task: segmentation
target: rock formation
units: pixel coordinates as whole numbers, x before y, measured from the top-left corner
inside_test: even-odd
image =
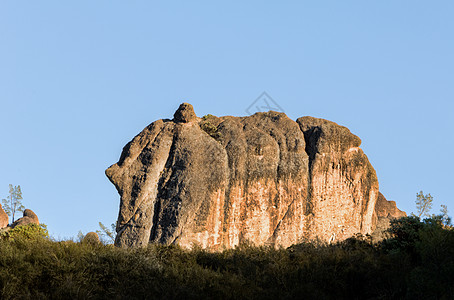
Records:
[[[93,245],[96,245],[101,243],[98,235],[96,232],[88,232],[84,237],[82,241],[82,243]]]
[[[121,197],[115,245],[124,247],[139,246],[154,242],[166,244],[176,243],[185,247],[196,245],[213,250],[230,248],[247,241],[257,245],[289,246],[302,240],[318,238],[328,241],[343,240],[357,233],[367,234],[372,232],[377,219],[375,209],[379,194],[376,173],[360,147],[361,140],[346,128],[326,120],[309,117],[300,118],[295,122],[282,113],[274,112],[259,113],[246,117],[217,117],[210,115],[200,118],[196,116],[191,105],[184,103],[176,112],[173,120],[158,120],[148,126],[125,146],[118,162],[106,170],[106,174],[117,189]]]
[[[389,201],[380,193],[379,193],[377,201],[375,208],[376,215],[378,219],[382,218],[386,218],[390,219],[403,217],[407,215],[406,214],[405,212],[398,209],[395,201]]]
[[[395,201],[389,201],[380,193],[379,193],[375,207],[374,224],[374,230],[372,234],[373,241],[380,241],[386,237],[386,231],[389,227],[390,221],[393,219],[402,217],[407,216],[405,212],[398,209],[396,205]]]
[[[38,224],[39,226],[39,221],[37,216],[33,211],[29,209],[25,209],[23,213],[23,217],[20,218],[13,223],[10,227],[13,228],[20,226],[31,224]]]
[[[0,203],[0,229],[7,227],[9,223],[9,219],[8,215],[3,209]]]

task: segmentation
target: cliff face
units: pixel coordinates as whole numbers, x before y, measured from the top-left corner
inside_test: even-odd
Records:
[[[197,245],[214,250],[230,248],[246,241],[259,245],[289,246],[304,239],[320,238],[329,241],[343,240],[357,233],[371,233],[376,222],[375,206],[379,194],[377,177],[366,156],[359,147],[361,141],[346,128],[325,120],[308,117],[299,118],[296,122],[289,119],[285,114],[276,112],[258,113],[248,117],[217,117],[209,115],[201,119],[196,116],[190,104],[182,104],[175,114],[173,120],[158,120],[147,127],[129,143],[124,148],[119,161],[106,170],[106,174],[116,187],[121,197],[116,246],[139,246],[154,242],[167,244],[176,243],[186,247]]]
[[[372,231],[372,221],[379,188],[376,174],[367,157],[360,148],[361,140],[350,132],[347,128],[326,120],[309,117],[298,118],[297,121],[306,138],[306,148],[310,157],[309,166],[310,184],[309,188],[310,198],[314,216],[311,221],[310,231],[312,239],[317,236],[325,240],[341,240],[350,237],[356,233],[366,234]]]

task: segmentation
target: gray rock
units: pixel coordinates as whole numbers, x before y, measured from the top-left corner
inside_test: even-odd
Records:
[[[21,226],[31,224],[38,224],[39,226],[39,220],[37,216],[33,211],[29,209],[25,209],[23,213],[23,217],[16,220],[12,225],[11,223],[11,228],[16,228],[14,227]]]
[[[193,121],[197,119],[197,117],[195,113],[192,105],[187,103],[182,103],[177,110],[174,115],[174,121],[177,122],[183,122],[185,123]]]

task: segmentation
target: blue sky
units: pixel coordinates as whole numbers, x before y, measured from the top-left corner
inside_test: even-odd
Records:
[[[381,190],[388,199],[397,201],[399,207],[408,213],[415,210],[415,195],[420,189],[435,196],[434,212],[438,212],[440,204],[446,204],[452,216],[454,201],[452,194],[454,162],[452,158],[454,122],[454,2],[449,1],[264,1],[98,1],[1,1],[0,6],[0,198],[7,197],[9,183],[22,186],[25,207],[33,209],[55,238],[69,238],[98,228],[98,222],[113,223],[118,215],[119,196],[103,171],[118,160],[123,146],[146,126],[157,119],[171,118],[181,101],[193,104],[198,115],[246,115],[245,110],[263,91],[267,92],[292,119],[307,115],[329,119],[347,127],[362,139],[362,146],[377,172]]]

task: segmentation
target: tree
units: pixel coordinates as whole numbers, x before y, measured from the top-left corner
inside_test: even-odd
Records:
[[[20,185],[16,186],[9,184],[9,195],[6,199],[2,199],[3,205],[3,207],[6,213],[11,217],[12,217],[12,224],[15,220],[14,218],[16,213],[17,212],[23,212],[25,209],[21,201],[23,199],[21,190]]]
[[[101,230],[98,230],[96,231],[103,241],[107,238],[109,244],[109,242],[114,243],[115,239],[115,232],[116,224],[111,224],[111,229],[109,229],[101,222],[99,222],[99,225]]]
[[[441,222],[446,226],[450,226],[451,224],[451,219],[448,215],[448,210],[446,205],[441,205],[441,210],[440,208],[441,216],[440,214],[441,220]]]
[[[432,217],[431,216],[428,212],[432,209],[433,197],[429,194],[424,195],[423,191],[420,191],[420,192],[416,194],[416,202],[417,214],[416,216],[420,218],[424,216],[428,217]]]

